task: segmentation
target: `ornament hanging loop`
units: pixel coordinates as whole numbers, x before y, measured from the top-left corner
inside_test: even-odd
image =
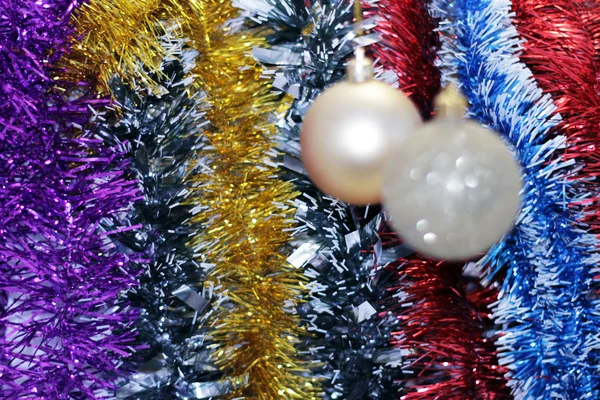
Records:
[[[355,29],[357,36],[359,36],[360,31],[359,33],[360,28],[359,27],[363,20],[363,12],[360,0],[354,0],[354,9]]]
[[[373,61],[369,58],[365,56],[364,48],[357,48],[355,51],[355,58],[350,60],[348,63],[347,72],[347,78],[349,82],[356,83],[363,83],[368,81],[372,79],[374,74]]]
[[[372,79],[374,75],[373,61],[365,55],[365,50],[361,47],[357,47],[354,52],[355,58],[348,62],[347,71],[347,81],[354,83],[363,83]],[[356,37],[361,36],[361,24],[363,20],[363,11],[359,0],[354,0],[354,32]]]

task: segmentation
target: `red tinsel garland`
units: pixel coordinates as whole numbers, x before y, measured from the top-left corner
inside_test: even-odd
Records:
[[[574,0],[517,0],[512,3],[516,14],[515,23],[520,34],[526,40],[521,58],[531,70],[543,90],[551,95],[563,120],[557,127],[556,132],[567,136],[567,148],[564,154],[564,159],[574,159],[584,166],[574,179],[589,179],[590,198],[570,206],[582,206],[586,214],[585,222],[589,224],[595,233],[600,233],[600,200],[596,194],[600,187],[593,180],[600,175],[600,158],[598,130],[600,123],[600,96],[599,92],[600,68],[600,3]]]
[[[440,89],[440,72],[435,63],[437,55],[438,36],[434,31],[437,22],[429,15],[428,8],[429,2],[422,0],[381,0],[377,3],[377,10],[367,8],[366,17],[376,16],[377,20],[375,31],[379,33],[381,41],[372,46],[372,50],[378,61],[385,69],[393,71],[397,74],[401,90],[415,103],[425,119],[429,119],[433,114],[433,99]]]
[[[393,346],[404,350],[403,367],[405,382],[402,399],[418,400],[423,399],[497,400],[510,398],[504,377],[505,368],[498,366],[493,339],[485,336],[492,324],[487,315],[488,306],[496,300],[497,294],[493,289],[484,290],[474,282],[470,283],[461,276],[462,265],[439,263],[416,254],[386,267],[395,274],[396,286],[390,288],[390,297],[384,300],[388,310],[396,314],[401,321],[401,330],[394,335]],[[377,30],[382,40],[372,47],[373,55],[385,69],[394,71],[398,77],[400,89],[416,103],[424,118],[429,119],[433,114],[433,99],[440,89],[440,72],[435,64],[439,44],[435,21],[428,11],[429,2],[424,0],[378,0],[376,9],[367,9],[366,17],[377,17]],[[382,232],[385,247],[399,244],[392,231]]]
[[[510,392],[503,377],[507,369],[498,365],[494,343],[495,337],[486,336],[493,324],[489,316],[489,307],[497,298],[497,291],[493,289],[484,289],[477,283],[477,279],[468,279],[462,276],[462,265],[439,262],[415,255],[398,261],[387,268],[395,273],[397,285],[389,290],[396,295],[396,302],[387,304],[388,309],[400,317],[402,330],[395,334],[393,345],[408,352],[404,359],[404,371],[407,372],[403,400],[447,399],[458,400],[497,400],[510,398]],[[383,234],[388,240],[387,245],[392,245],[392,234]]]
[[[584,24],[590,34],[594,49],[594,65],[597,77],[596,91],[600,93],[600,19],[598,15],[599,11],[599,6],[597,1],[585,1],[578,3],[578,13],[581,17]]]

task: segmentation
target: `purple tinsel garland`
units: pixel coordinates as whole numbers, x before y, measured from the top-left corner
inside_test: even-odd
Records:
[[[90,120],[92,108],[104,104],[91,93],[69,101],[86,91],[83,85],[59,84],[63,90],[56,90],[52,65],[69,50],[70,14],[79,4],[74,0],[0,0],[0,300],[0,351],[0,397],[4,399],[38,399],[103,398],[111,386],[111,375],[117,373],[123,359],[132,354],[133,324],[136,314],[120,294],[137,283],[127,256],[118,253],[102,228],[103,222],[117,220],[131,205],[138,195],[135,182],[126,177],[127,164],[119,150],[107,148],[90,134],[80,131]]]

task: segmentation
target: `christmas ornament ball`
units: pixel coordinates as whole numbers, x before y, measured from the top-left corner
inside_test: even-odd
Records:
[[[322,191],[343,201],[358,205],[377,203],[381,200],[381,193],[385,160],[391,148],[396,147],[421,124],[421,117],[412,102],[399,91],[385,84],[371,79],[362,82],[346,81],[337,84],[322,93],[309,110],[304,120],[300,137],[303,162],[312,180]]]
[[[520,206],[520,192],[522,185],[518,163],[498,135],[473,121],[441,118],[428,123],[397,148],[386,167],[383,191],[384,205],[391,218],[391,223],[399,235],[411,246],[422,253],[439,259],[464,260],[488,249],[511,229]]]

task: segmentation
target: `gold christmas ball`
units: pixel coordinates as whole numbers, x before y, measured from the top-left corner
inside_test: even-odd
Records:
[[[345,202],[358,205],[363,205],[380,202],[383,182],[385,160],[390,154],[390,150],[396,148],[423,122],[414,104],[400,91],[372,79],[367,79],[359,83],[351,80],[334,85],[319,96],[308,112],[303,123],[300,138],[302,159],[312,181],[324,192]]]

